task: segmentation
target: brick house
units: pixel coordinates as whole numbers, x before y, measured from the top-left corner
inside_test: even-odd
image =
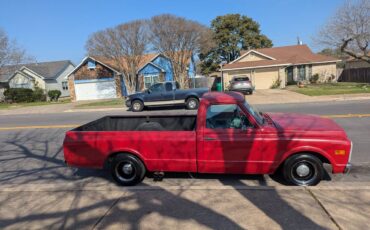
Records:
[[[119,69],[114,61],[105,58],[88,56],[84,58],[81,62],[68,76],[68,83],[71,97],[73,101],[118,98],[134,92],[128,92],[125,82],[124,74],[119,71]],[[169,81],[173,81],[173,71],[171,61],[165,56],[161,54],[146,54],[141,57],[141,62],[137,74],[139,78],[139,91],[149,87],[156,82]],[[188,77],[195,77],[195,66],[194,59],[191,57],[188,62]],[[124,59],[122,59],[122,66],[126,63]]]

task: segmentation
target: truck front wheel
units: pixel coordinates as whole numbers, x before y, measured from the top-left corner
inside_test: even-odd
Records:
[[[117,154],[113,159],[111,165],[111,173],[114,180],[120,185],[126,186],[130,186],[135,185],[141,182],[144,178],[146,171],[145,167],[141,160],[136,157],[132,155],[126,154]]]
[[[190,110],[194,110],[198,108],[199,104],[199,100],[197,98],[191,97],[192,98],[188,98],[186,101],[186,108]]]
[[[143,110],[144,106],[143,102],[142,102],[139,100],[134,100],[132,103],[131,108],[133,112],[139,112]]]
[[[303,186],[307,186],[314,185],[318,184],[322,179],[324,172],[323,164],[321,160],[315,156],[311,154],[297,154],[299,155],[294,155],[289,158],[285,161],[283,170],[284,178],[289,182],[295,185]]]

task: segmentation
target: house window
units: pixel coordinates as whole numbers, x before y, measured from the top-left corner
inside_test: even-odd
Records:
[[[144,78],[144,85],[147,90],[151,85],[152,85],[158,82],[159,82],[159,75],[145,75]]]
[[[62,86],[63,90],[68,90],[68,82],[62,82]]]
[[[95,61],[91,60],[89,60],[87,64],[88,68],[88,69],[92,70],[90,69],[95,69],[96,67]]]
[[[298,67],[298,80],[301,81],[306,79],[306,73],[305,66],[303,65],[299,66]]]

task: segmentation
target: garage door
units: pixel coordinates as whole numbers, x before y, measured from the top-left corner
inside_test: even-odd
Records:
[[[75,89],[76,99],[77,101],[86,100],[103,99],[116,98],[116,87],[115,82],[114,80],[110,80],[108,81],[103,81],[87,82],[75,81]]]
[[[256,89],[269,89],[277,78],[278,78],[278,71],[273,69],[266,71],[262,69],[263,70],[256,70],[253,76],[253,82],[255,86]]]

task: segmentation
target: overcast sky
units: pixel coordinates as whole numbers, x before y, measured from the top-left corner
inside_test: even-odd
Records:
[[[140,0],[133,1],[121,0],[114,1],[106,0],[67,0],[54,1],[50,0],[1,0],[0,15],[0,27],[4,29],[10,37],[14,39],[39,61],[48,61],[69,59],[77,64],[86,54],[84,47],[87,39],[90,34],[96,31],[135,19],[149,18],[155,15],[166,13],[182,16],[199,22],[206,25],[210,25],[210,21],[217,16],[232,13],[238,13],[249,16],[260,23],[262,32],[272,40],[275,46],[291,45],[297,43],[297,36],[316,51],[312,39],[320,28],[343,2],[342,0],[284,0],[260,0],[256,1],[240,0]]]

